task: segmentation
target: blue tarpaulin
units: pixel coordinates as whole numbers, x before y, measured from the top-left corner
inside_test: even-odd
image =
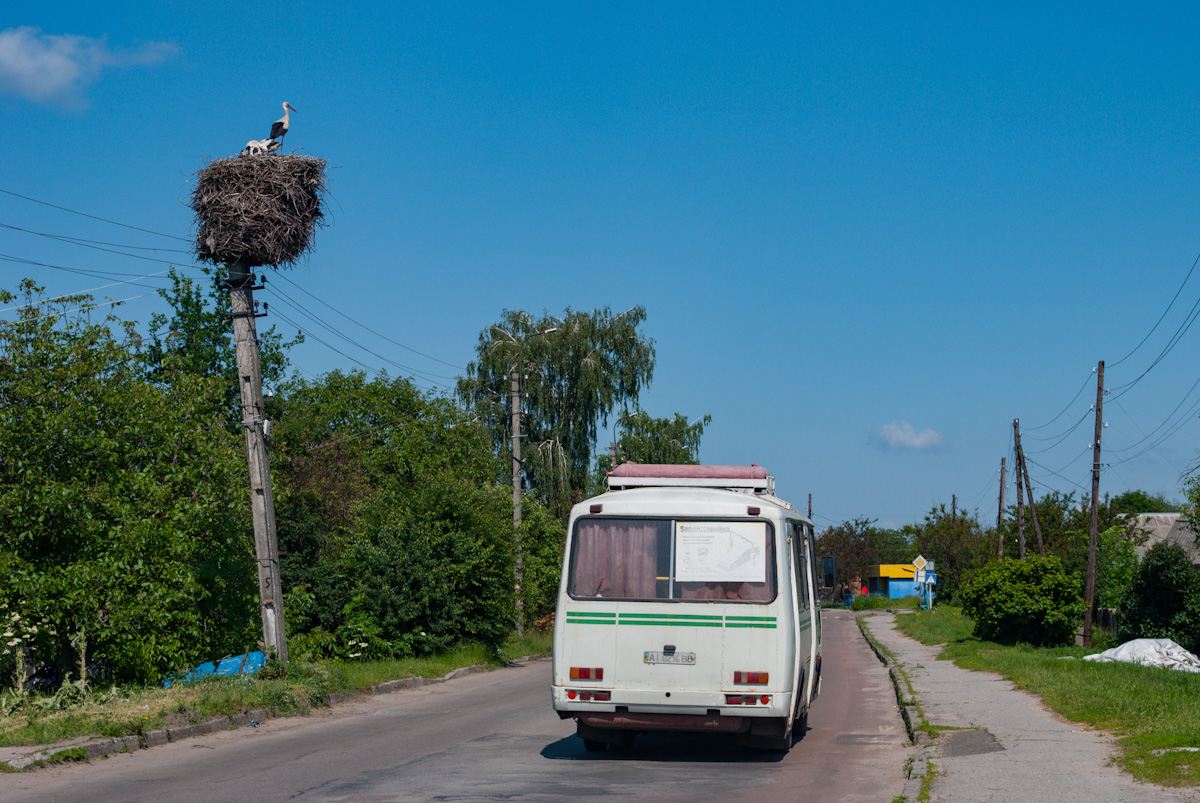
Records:
[[[227,656],[216,661],[205,662],[193,668],[182,676],[176,675],[165,680],[163,685],[168,688],[174,682],[185,683],[190,683],[212,675],[254,674],[266,664],[266,657],[262,651],[253,651],[243,654]]]

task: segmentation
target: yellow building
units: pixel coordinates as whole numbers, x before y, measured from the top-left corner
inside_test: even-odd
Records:
[[[894,599],[917,595],[920,593],[916,586],[915,578],[917,569],[913,564],[884,564],[868,567],[864,570],[862,581],[866,587],[868,593]]]

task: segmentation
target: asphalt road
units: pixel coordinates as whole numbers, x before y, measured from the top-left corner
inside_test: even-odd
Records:
[[[203,801],[247,799],[256,801],[545,800],[633,797],[666,800],[725,799],[855,801],[889,801],[904,791],[903,761],[911,754],[886,672],[863,641],[849,611],[825,613],[825,664],[822,694],[812,708],[807,736],[783,757],[744,753],[727,735],[642,735],[632,751],[586,754],[571,721],[560,721],[550,708],[548,660],[343,705],[305,717],[270,720],[257,729],[243,728],[83,764],[0,776],[0,801]]]

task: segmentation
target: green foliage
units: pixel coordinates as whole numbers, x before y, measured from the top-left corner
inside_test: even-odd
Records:
[[[1034,554],[1023,561],[1008,559],[986,565],[961,591],[964,613],[975,620],[975,633],[979,638],[1005,644],[1025,643],[1040,646],[1053,646],[1071,643],[1084,610],[1077,578],[1067,573],[1057,557],[1042,558]]]
[[[1186,551],[1176,544],[1161,542],[1152,547],[1146,554],[1121,602],[1119,610],[1119,624],[1122,639],[1145,638],[1170,638],[1194,653],[1200,650],[1200,573],[1192,567]]]
[[[908,525],[901,529],[912,544],[913,552],[935,562],[937,580],[936,597],[948,601],[957,599],[963,584],[980,568],[985,564],[994,551],[991,538],[984,532],[977,518],[960,512],[954,515],[942,504],[931,508],[921,524]]]
[[[697,464],[701,440],[704,429],[711,423],[711,416],[706,415],[691,422],[679,412],[668,418],[654,418],[641,409],[620,417],[617,424],[621,434],[617,442],[618,462],[630,461],[645,464]],[[596,495],[606,490],[605,478],[613,466],[610,453],[602,453],[597,456],[596,465],[589,484],[589,495]]]
[[[1094,601],[1095,607],[1116,608],[1133,580],[1138,566],[1137,545],[1145,541],[1145,536],[1125,524],[1118,522],[1097,534]],[[1089,534],[1086,530],[1070,533],[1071,541],[1070,561],[1064,561],[1064,565],[1082,578],[1086,578],[1087,557]]]
[[[869,566],[896,563],[909,563],[917,556],[903,532],[875,527],[873,520],[858,518],[852,521],[846,521],[825,530],[818,535],[816,543],[817,557],[834,556],[837,563],[837,585],[857,595],[859,589],[849,585],[861,579]]]
[[[407,380],[333,372],[316,381],[293,380],[282,387],[275,401],[279,486],[277,501],[281,540],[288,554],[283,563],[284,581],[291,589],[285,600],[290,635],[301,654],[357,660],[430,654],[465,640],[497,646],[511,628],[515,613],[511,490],[495,481],[501,467],[485,430],[463,419],[461,411],[446,399],[424,395]],[[560,568],[564,527],[535,500],[525,499],[522,531],[525,560],[525,609],[535,616],[553,610]]]
[[[1108,503],[1109,509],[1113,512],[1120,515],[1133,516],[1144,513],[1161,513],[1180,512],[1181,507],[1178,503],[1172,502],[1160,494],[1153,494],[1140,490],[1129,490],[1111,499]]]
[[[548,509],[527,495],[523,502],[522,532],[524,584],[521,590],[526,622],[533,622],[549,615],[556,610],[565,542],[565,526]]]
[[[223,389],[216,378],[196,376],[168,364],[155,384],[145,381],[133,327],[111,318],[93,323],[86,296],[41,301],[39,288],[28,282],[20,286],[25,299],[16,322],[0,328],[0,528],[7,536],[0,550],[0,565],[6,579],[0,598],[39,630],[25,646],[28,663],[42,680],[57,684],[75,672],[82,652],[99,680],[150,680],[201,658],[206,651],[241,649],[252,617],[253,569],[245,534],[244,493],[235,495],[246,470],[237,458],[236,440],[215,414]],[[6,303],[15,300],[11,293],[0,293]]]
[[[151,315],[149,339],[141,359],[151,380],[162,381],[171,370],[207,377],[218,377],[221,381],[221,412],[229,414],[235,421],[240,421],[239,384],[232,328],[228,320],[230,309],[229,295],[222,283],[227,273],[225,268],[202,268],[203,274],[211,281],[206,295],[196,283],[173,268],[168,272],[173,285],[170,290],[160,290],[159,295],[168,302],[172,310],[170,317],[160,314]],[[288,343],[272,327],[258,332],[260,367],[264,387],[274,386],[283,380],[287,366],[286,350],[304,341],[302,333]]]
[[[568,309],[561,320],[545,315],[538,321],[525,312],[504,310],[501,322],[480,333],[476,360],[468,364],[466,377],[459,380],[457,394],[485,424],[497,455],[509,454],[511,433],[508,403],[511,374],[519,369],[524,378],[522,386],[524,405],[522,432],[527,436],[522,454],[527,479],[536,494],[562,519],[573,503],[584,496],[600,421],[606,424],[614,409],[636,403],[640,390],[651,381],[654,365],[654,344],[638,331],[647,314],[638,306],[614,316],[607,306],[588,313]]]
[[[1183,489],[1186,501],[1181,507],[1184,519],[1189,523],[1192,531],[1195,535],[1194,544],[1196,548],[1200,550],[1200,474],[1194,474],[1187,479]]]

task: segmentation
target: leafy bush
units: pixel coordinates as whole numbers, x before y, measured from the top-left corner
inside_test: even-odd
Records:
[[[1004,644],[1026,643],[1037,646],[1057,646],[1071,643],[1085,606],[1080,597],[1078,578],[1065,572],[1059,558],[1030,556],[1024,561],[1009,559],[987,565],[961,591],[964,614],[975,620],[975,635],[979,638]]]
[[[1200,650],[1200,573],[1192,567],[1186,551],[1175,543],[1159,542],[1148,551],[1121,602],[1119,613],[1120,632],[1123,640],[1138,638],[1170,638],[1193,652]]]

